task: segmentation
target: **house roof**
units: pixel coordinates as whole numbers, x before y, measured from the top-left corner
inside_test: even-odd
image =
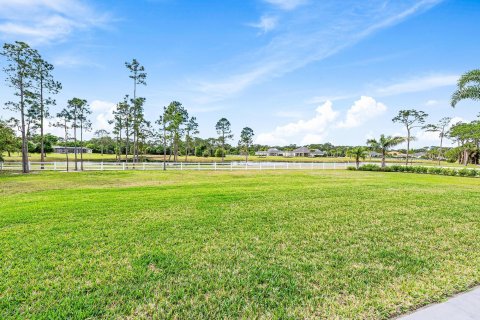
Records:
[[[69,147],[61,146],[52,146],[53,149],[81,149],[82,147],[73,147],[67,146]],[[85,149],[89,149],[91,148],[84,147],[82,148]]]
[[[278,152],[282,152],[282,151],[276,148],[269,148],[267,151],[267,152],[272,153]]]
[[[325,152],[318,149],[316,149],[312,152],[310,153],[317,154],[324,154]]]
[[[310,153],[310,150],[308,148],[304,147],[301,147],[296,149],[292,152],[297,153]]]

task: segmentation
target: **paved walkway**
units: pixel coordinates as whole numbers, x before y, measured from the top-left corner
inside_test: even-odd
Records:
[[[480,287],[477,287],[472,290],[458,295],[451,298],[445,302],[431,305],[420,309],[410,314],[397,318],[403,320],[445,320],[480,320]]]

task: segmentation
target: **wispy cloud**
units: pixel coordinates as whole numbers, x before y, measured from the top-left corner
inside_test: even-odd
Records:
[[[457,75],[429,75],[427,76],[419,77],[407,80],[386,86],[382,88],[377,89],[376,94],[379,96],[389,96],[402,94],[409,93],[426,91],[442,87],[455,85],[457,83],[459,76]]]
[[[250,26],[256,28],[260,30],[261,34],[264,34],[268,32],[273,30],[277,26],[278,20],[278,18],[273,16],[263,15],[258,22],[247,24]]]
[[[414,14],[427,10],[443,0],[418,0],[395,1],[386,2],[382,0],[363,1],[347,0],[340,2],[332,0],[306,2],[302,7],[297,8],[298,14],[282,16],[282,28],[278,28],[276,34],[267,45],[253,52],[246,53],[243,60],[239,58],[233,62],[230,68],[223,68],[231,71],[226,74],[215,75],[215,79],[222,79],[213,81],[207,80],[199,81],[198,91],[209,101],[219,100],[242,91],[253,85],[273,78],[282,76],[314,62],[322,60],[342,50],[355,44],[378,31],[401,22]],[[298,1],[284,1],[268,0],[273,4],[293,9],[294,4],[300,5]]]
[[[79,0],[0,0],[0,38],[7,41],[16,40],[20,40],[28,42],[32,44],[39,44],[65,40],[69,36],[76,31],[101,27],[105,27],[111,19],[107,13],[99,13],[92,7]]]
[[[307,3],[309,1],[305,0],[263,0],[266,2],[272,5],[274,5],[284,10],[291,10],[297,8],[297,7]]]

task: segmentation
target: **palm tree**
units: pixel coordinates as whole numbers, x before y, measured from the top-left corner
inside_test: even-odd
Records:
[[[375,139],[371,139],[367,140],[367,143],[373,150],[381,152],[382,156],[382,165],[381,163],[382,168],[384,168],[386,164],[385,163],[386,154],[389,149],[402,143],[406,141],[406,138],[397,136],[395,137],[390,136],[386,136],[382,134],[379,139],[378,141]]]
[[[451,100],[451,106],[455,107],[458,102],[465,99],[480,100],[480,69],[476,69],[468,72],[462,75],[458,81],[457,86],[457,90],[453,94]]]
[[[347,156],[354,157],[356,162],[356,168],[359,169],[360,165],[360,159],[365,159],[367,155],[367,151],[365,147],[362,147],[361,146],[357,147],[351,148],[347,150]]]

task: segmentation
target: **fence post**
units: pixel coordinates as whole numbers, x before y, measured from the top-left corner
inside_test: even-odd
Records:
[[[233,171],[233,162],[230,162],[230,171]]]
[[[102,160],[101,165],[101,171],[105,170],[104,169],[104,164]]]
[[[287,166],[286,167],[288,171],[289,168],[289,163],[287,161]]]
[[[125,170],[125,163],[123,161],[122,166],[122,170]]]
[[[0,171],[3,171],[3,162],[0,162]]]
[[[273,168],[275,171],[276,168],[276,164],[274,162],[273,164]]]
[[[198,163],[197,166],[198,170],[200,170],[200,163]]]
[[[180,168],[182,172],[183,170],[183,164],[184,163],[180,162]]]
[[[262,163],[260,162],[259,166],[260,164],[260,172],[262,169]]]
[[[145,163],[144,161],[143,163],[143,170],[144,172],[146,168]]]
[[[218,163],[214,162],[214,171],[218,170],[217,169],[217,164]]]
[[[334,161],[333,165],[333,169],[336,169],[336,163]]]
[[[54,169],[52,170],[56,171],[57,167],[57,163],[55,161],[54,164]]]
[[[311,166],[312,171],[314,168],[314,163],[312,161]]]

